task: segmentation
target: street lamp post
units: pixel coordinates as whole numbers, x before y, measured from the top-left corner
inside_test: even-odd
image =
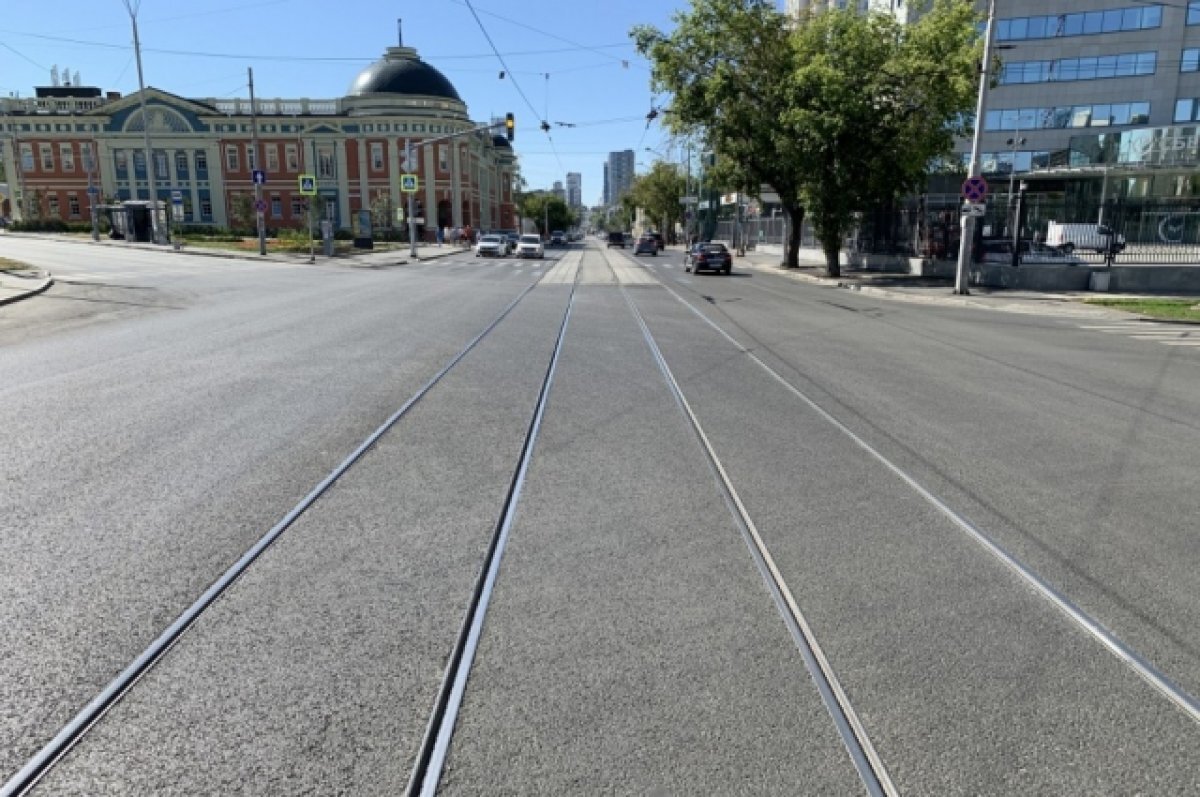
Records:
[[[989,0],[986,25],[984,35],[984,48],[980,70],[980,79],[975,118],[969,172],[969,177],[979,177],[981,173],[980,164],[980,146],[984,127],[992,50],[992,43],[995,15],[995,0]],[[974,242],[975,218],[964,213],[961,217],[961,237],[956,272],[954,293],[961,295],[969,294],[967,269]]]
[[[140,42],[137,24],[137,16],[141,0],[123,0],[131,21],[139,86],[139,103],[143,122],[144,156],[146,163],[151,214],[152,236],[155,244],[163,244],[162,234],[158,216],[157,179],[149,133],[150,121],[146,108],[144,76],[140,51]]]

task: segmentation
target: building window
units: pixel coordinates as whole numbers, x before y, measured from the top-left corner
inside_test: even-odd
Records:
[[[1200,2],[1194,0],[1188,3],[1187,9],[1186,24],[1189,25],[1196,25],[1200,24]]]
[[[443,144],[438,146],[438,154],[439,170],[445,172],[449,170],[449,156],[448,147]]]
[[[68,211],[71,218],[79,218],[81,215],[81,211],[78,196],[74,194],[70,194],[68,197]]]
[[[1174,114],[1174,121],[1184,123],[1194,121],[1197,117],[1196,112],[1200,102],[1196,99],[1177,99]]]
[[[35,168],[35,163],[33,149],[31,144],[20,144],[21,164],[21,172],[32,172]]]
[[[1186,48],[1181,52],[1180,72],[1191,72],[1200,71],[1200,48]]]
[[[384,161],[383,144],[377,142],[370,145],[371,169],[375,171],[381,171],[384,167]]]
[[[187,193],[184,193],[183,200],[183,209],[185,220],[190,221],[195,221],[194,212],[194,208],[191,195]]]
[[[1150,102],[1126,102],[1108,104],[993,110],[987,112],[985,118],[985,130],[990,131],[1072,128],[1117,125],[1143,125],[1149,122]]]
[[[297,145],[288,144],[285,148],[285,153],[287,172],[297,172],[299,168]]]
[[[196,168],[198,174],[205,173],[208,171],[207,156],[205,152],[197,151],[194,157]]]
[[[256,160],[256,154],[252,143],[245,146],[246,154],[247,169],[251,171],[257,169]]]
[[[321,178],[330,178],[334,177],[334,158],[333,149],[329,147],[323,147],[318,150],[318,176]]]
[[[1156,74],[1157,52],[1147,52],[1039,61],[1012,62],[1005,64],[1000,76],[999,82],[1006,85],[1051,82],[1060,82],[1114,78]]]
[[[39,144],[41,167],[42,171],[54,171],[54,166],[53,149],[51,145],[47,143]]]
[[[156,179],[164,179],[168,177],[169,173],[169,163],[167,153],[157,150],[154,154],[155,174]]]
[[[67,172],[71,172],[75,171],[75,162],[73,148],[70,143],[60,143],[59,148],[60,163],[62,171]]]
[[[213,213],[211,199],[207,197],[201,197],[201,218],[205,221],[212,221]]]
[[[49,216],[53,218],[59,218],[60,212],[59,200],[57,194],[51,192],[47,198]]]
[[[273,218],[282,218],[282,202],[280,196],[274,194],[271,198],[270,209],[271,207],[271,214]]]
[[[140,151],[136,150],[133,153],[133,166],[135,173],[140,173],[144,174],[146,170],[146,163],[144,153]]]
[[[301,198],[297,196],[292,196],[290,200],[290,207],[291,215],[292,219],[299,218],[303,215],[303,210]]]
[[[268,173],[279,173],[279,160],[278,145],[274,144],[270,144],[266,146],[266,165]]]
[[[1014,18],[997,20],[996,37],[997,41],[1012,41],[1090,35],[1157,28],[1162,24],[1162,6],[1148,4],[1100,11]],[[1188,24],[1200,24],[1200,2],[1189,2]],[[1196,8],[1196,21],[1192,22],[1193,8]]]
[[[187,154],[182,152],[176,154],[175,159],[176,171],[182,175],[186,175],[188,171]]]
[[[228,145],[225,149],[226,167],[227,171],[232,172],[240,171],[240,165],[237,147],[233,145]]]
[[[80,146],[82,159],[85,172],[90,173],[94,170],[94,162],[93,158],[92,147],[90,143],[82,143]]]

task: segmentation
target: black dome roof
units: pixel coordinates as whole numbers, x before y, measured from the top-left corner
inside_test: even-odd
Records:
[[[414,48],[389,48],[383,60],[377,61],[362,71],[350,86],[348,96],[356,96],[378,93],[432,96],[460,102],[462,101],[452,83],[438,70],[419,59]]]
[[[493,136],[493,145],[500,148],[512,149],[511,144],[507,139],[506,135],[498,134]]]

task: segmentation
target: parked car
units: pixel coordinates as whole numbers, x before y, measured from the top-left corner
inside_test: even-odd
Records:
[[[659,250],[657,241],[648,234],[639,238],[634,248],[634,255],[645,254],[656,256]]]
[[[515,255],[519,258],[527,258],[544,259],[544,248],[540,236],[534,234],[520,235]]]
[[[702,270],[710,270],[730,274],[732,269],[732,255],[724,244],[709,242],[695,244],[686,255],[685,271],[698,273]]]
[[[507,239],[497,234],[488,234],[481,237],[476,245],[475,252],[477,257],[501,257],[508,255],[508,248]]]
[[[607,233],[607,242],[606,247],[610,248],[614,246],[625,248],[626,244],[625,235],[623,232],[614,232],[616,231]]]
[[[562,231],[552,231],[549,240],[549,246],[556,247],[567,245],[567,239],[565,233]]]
[[[1073,253],[1073,248],[1068,246],[1056,247],[1033,241],[1021,239],[1019,265],[1086,265],[1087,261]],[[1012,264],[1013,241],[1008,239],[985,239],[982,243],[982,262],[1008,265]]]

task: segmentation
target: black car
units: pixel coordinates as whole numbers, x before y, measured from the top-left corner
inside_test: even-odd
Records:
[[[685,271],[698,273],[702,270],[708,270],[722,272],[729,275],[732,268],[732,255],[723,244],[708,242],[695,244],[686,255]]]
[[[658,242],[650,235],[644,235],[636,241],[634,254],[637,255],[645,253],[656,256],[659,250]]]
[[[607,236],[607,247],[610,248],[614,246],[625,248],[626,244],[625,234],[622,232],[609,232]]]

